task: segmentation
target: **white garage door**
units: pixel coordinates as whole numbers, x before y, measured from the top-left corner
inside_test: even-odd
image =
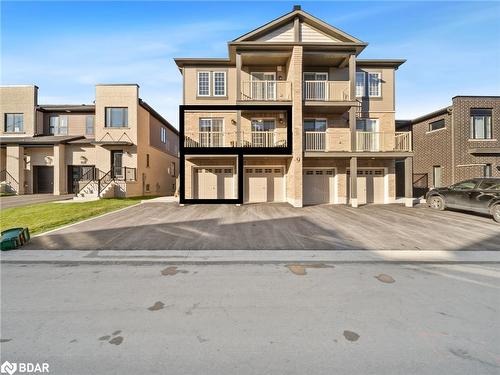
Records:
[[[229,199],[234,198],[234,179],[233,168],[224,167],[218,168],[194,168],[194,199]]]
[[[385,190],[384,171],[383,169],[358,169],[357,184],[357,192],[358,204],[360,205],[368,203],[376,203],[380,204],[384,203]],[[349,195],[350,197],[350,173],[348,170],[347,179]]]
[[[303,194],[304,204],[308,205],[315,204],[334,203],[334,181],[335,174],[333,169],[316,169],[313,168],[309,169],[304,169],[303,174],[303,183],[304,189]]]
[[[284,169],[281,167],[258,167],[256,168],[246,167],[244,178],[245,182],[244,186],[245,194],[244,201],[249,203],[266,202],[284,202]]]

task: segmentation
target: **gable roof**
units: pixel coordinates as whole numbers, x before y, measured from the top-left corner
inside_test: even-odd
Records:
[[[302,10],[298,7],[294,7],[294,10],[265,24],[264,25],[245,34],[233,40],[232,43],[257,41],[259,38],[264,37],[264,40],[269,40],[269,35],[281,28],[283,32],[289,32],[289,28],[292,27],[292,33],[293,31],[293,24],[296,18],[308,28],[331,39],[331,42],[344,43],[366,44],[366,43],[337,28]]]

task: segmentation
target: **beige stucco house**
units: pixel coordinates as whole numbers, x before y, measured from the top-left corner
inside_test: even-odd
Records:
[[[74,193],[82,198],[95,197],[158,195],[172,195],[175,191],[178,172],[178,132],[174,127],[139,97],[139,86],[135,84],[101,84],[97,86],[94,104],[72,105],[38,105],[38,87],[33,85],[27,86],[0,86],[0,116],[2,123],[0,130],[0,170],[2,189],[20,194],[47,193],[59,194]]]
[[[411,165],[412,149],[410,132],[395,130],[395,72],[405,60],[361,59],[357,57],[368,44],[307,13],[296,6],[293,11],[229,42],[227,58],[180,58],[174,59],[183,77],[183,104],[180,108],[180,203],[219,203],[287,202],[294,206],[325,203],[359,205],[369,203],[396,203],[395,160],[405,160],[407,185],[404,196],[399,201],[412,205],[411,180]]]

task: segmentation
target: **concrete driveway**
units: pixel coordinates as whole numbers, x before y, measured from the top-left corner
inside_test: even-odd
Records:
[[[0,208],[3,209],[24,206],[33,204],[64,200],[71,199],[76,195],[72,194],[64,195],[42,194],[31,194],[29,195],[17,195],[0,197]]]
[[[422,205],[410,209],[399,205],[370,205],[355,209],[350,207],[329,205],[294,208],[286,204],[259,204],[238,206],[230,205],[196,205],[181,207],[174,203],[146,203],[34,238],[26,249],[90,249],[101,250],[112,249],[133,250],[147,249],[200,250],[251,249],[342,250],[500,250],[500,226],[490,218],[456,211],[434,211]]]

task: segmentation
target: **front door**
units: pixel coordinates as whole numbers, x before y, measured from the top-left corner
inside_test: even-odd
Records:
[[[304,92],[304,100],[327,100],[328,96],[328,88],[327,84],[328,80],[328,73],[324,72],[304,72],[303,78],[305,83]]]
[[[117,178],[123,177],[123,152],[124,151],[121,150],[117,151],[111,151],[111,169],[112,177]]]
[[[33,193],[53,193],[54,189],[53,187],[54,179],[54,167],[50,166],[34,166],[33,175]]]

